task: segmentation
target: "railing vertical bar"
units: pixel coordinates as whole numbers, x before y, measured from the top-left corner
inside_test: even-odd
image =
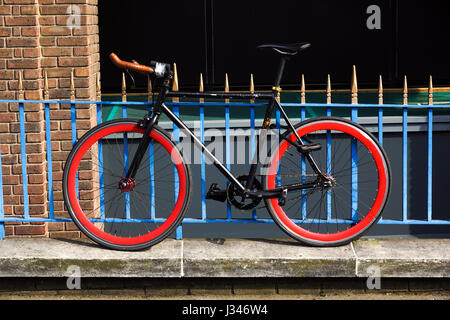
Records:
[[[306,182],[306,159],[304,155],[302,155],[301,158],[301,166],[302,182]],[[307,200],[305,196],[306,194],[306,190],[302,190],[302,196],[303,194],[302,201],[302,218],[305,219],[306,219],[306,208]],[[307,108],[303,107],[301,109],[301,121],[305,121],[306,117],[306,109]]]
[[[230,161],[231,156],[230,151],[231,151],[230,138],[230,110],[229,106],[225,106],[225,136],[226,144],[225,142],[226,154],[226,166],[228,170],[231,170]],[[230,220],[232,219],[230,203],[227,200],[227,219]],[[229,181],[227,178],[227,183],[228,185]]]
[[[280,126],[281,114],[279,109],[276,109],[276,126],[278,137],[277,136],[278,142],[276,143],[280,144],[282,142],[279,140],[280,134]],[[277,185],[277,187],[281,186],[280,167],[280,162],[277,169],[276,187]]]
[[[381,146],[383,146],[383,108],[378,108],[378,139],[380,143]]]
[[[250,121],[251,133],[250,140],[251,154],[250,159],[251,157],[251,161],[258,161],[255,157],[256,149],[256,141],[255,122],[255,107],[251,106],[253,107],[250,107]],[[256,210],[257,209],[253,209],[252,213],[252,217],[253,219],[257,219]]]
[[[379,108],[378,109],[378,139],[381,146],[383,146],[383,108],[381,107]],[[383,217],[381,217],[379,221],[380,222],[382,222],[383,221]]]
[[[156,217],[155,210],[156,203],[155,200],[155,196],[154,175],[154,151],[153,140],[151,140],[148,147],[149,151],[149,159],[150,189],[150,208],[151,218],[153,221]],[[152,108],[153,107],[149,106],[148,111],[149,115],[153,114],[152,113]]]
[[[53,182],[52,159],[51,134],[51,125],[49,105],[50,104],[46,103],[44,105],[45,126],[46,138],[47,160],[48,180],[49,202],[49,218],[54,220],[54,195]]]
[[[176,63],[173,63],[173,72],[172,91],[177,91],[179,90],[178,81],[178,76],[177,67]],[[179,183],[177,171],[176,167],[174,165],[174,181],[175,197],[175,201],[177,201],[179,189]],[[179,129],[174,123],[173,125],[173,136],[177,143],[181,142],[180,141],[179,133]],[[180,241],[183,237],[182,232],[182,224],[181,224],[177,227],[176,232],[176,239]],[[174,114],[178,117],[179,117],[179,107],[174,105],[172,110]],[[173,99],[172,97],[172,102],[179,102],[179,98],[174,97]]]
[[[358,216],[358,169],[357,167],[358,163],[357,142],[355,138],[352,138],[351,147],[352,174],[351,182],[352,184],[352,190],[351,195],[352,201],[352,220],[357,220]],[[352,108],[351,113],[351,120],[356,123],[358,120],[358,108]]]
[[[25,124],[24,109],[24,104],[19,102],[19,111],[20,133],[21,156],[22,168],[23,189],[24,215],[25,220],[30,218],[29,213],[28,185],[27,176],[27,171],[26,164],[27,166],[26,149]]]
[[[427,220],[430,221],[432,220],[432,169],[433,155],[432,151],[433,145],[433,112],[432,108],[428,108],[428,155],[427,172],[428,178],[427,185],[428,183],[427,190]]]
[[[103,164],[103,148],[102,141],[98,141],[98,148],[99,170],[99,179],[100,191],[99,189],[100,195],[100,214],[101,220],[105,218],[104,197],[104,185]],[[97,125],[101,124],[102,120],[102,107],[101,103],[97,103]]]
[[[72,146],[75,146],[77,140],[76,123],[76,111],[75,104],[73,103],[70,104],[71,114],[71,130],[72,142]],[[76,193],[79,194],[78,180],[78,173],[77,171],[76,178]],[[74,99],[73,94],[72,95],[72,99]]]
[[[381,147],[383,144],[383,108],[379,106],[378,111],[378,139],[380,143]],[[383,104],[383,84],[382,77],[380,74],[379,78],[378,95],[378,104],[381,105]]]
[[[206,176],[205,159],[204,154],[202,151],[200,155],[201,161],[201,195],[202,215],[202,219],[204,222],[207,218],[206,211]],[[204,106],[200,105],[199,109],[200,127],[200,140],[204,145],[205,140],[204,111]],[[203,74],[200,72],[199,87],[199,92],[204,92],[203,78]],[[200,104],[204,103],[204,98],[200,98],[199,101]],[[196,152],[195,147],[193,152]],[[194,157],[195,159],[195,154]]]
[[[125,175],[128,170],[128,140],[127,133],[124,133],[124,171]],[[130,206],[130,194],[129,192],[125,192],[125,202],[126,218],[127,220],[131,219]],[[127,107],[124,103],[122,106],[122,116],[123,118],[127,118]]]
[[[4,209],[3,190],[2,167],[1,156],[2,158],[1,149],[1,144],[0,145],[0,240],[4,239],[5,235],[5,228],[3,220],[4,218]]]
[[[202,151],[201,156],[201,190],[202,212],[202,220],[206,220],[207,216],[206,215],[206,174],[205,161],[204,154]],[[204,106],[200,106],[200,140],[204,145],[205,139],[204,110]]]
[[[175,192],[174,196],[175,198],[175,202],[177,201],[179,192],[179,182],[177,170],[175,166],[174,167],[174,186]],[[180,141],[179,129],[174,123],[173,126],[173,136],[176,142],[179,143]],[[179,240],[183,238],[182,233],[182,225],[181,225],[177,227],[176,232],[176,239]],[[179,117],[179,107],[174,105],[172,110],[174,114],[178,117]]]
[[[327,151],[326,155],[327,159],[327,174],[331,175],[332,170],[331,165],[332,165],[331,156],[331,134],[330,130],[327,130]],[[331,219],[332,205],[331,207],[332,197],[331,190],[327,190],[327,220],[331,220]],[[331,117],[331,108],[327,108],[326,112],[327,116],[327,117]]]
[[[408,186],[407,181],[408,163],[407,146],[408,141],[407,140],[407,132],[408,128],[407,119],[407,111],[408,113],[407,107],[404,107],[402,114],[402,127],[403,131],[402,138],[402,158],[403,156],[402,165],[402,194],[403,198],[402,211],[402,220],[407,222],[408,218],[407,204],[408,200],[408,189],[407,191]]]
[[[73,147],[75,145],[77,140],[76,127],[76,111],[75,104],[73,103],[71,103],[71,121],[72,139],[72,143]]]

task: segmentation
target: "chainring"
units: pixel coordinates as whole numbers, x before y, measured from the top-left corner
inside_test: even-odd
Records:
[[[227,187],[226,193],[228,202],[232,204],[236,208],[241,211],[248,211],[254,209],[261,202],[262,198],[246,198],[242,199],[242,194],[233,182],[230,182]],[[255,177],[252,185],[250,189],[262,190],[261,184],[257,178]],[[242,175],[237,177],[238,181],[245,186],[247,183],[248,175]]]

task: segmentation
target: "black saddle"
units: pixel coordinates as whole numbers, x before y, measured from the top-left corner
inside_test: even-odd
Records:
[[[283,55],[295,55],[299,52],[304,50],[310,47],[312,45],[309,43],[304,42],[304,43],[282,44],[273,44],[275,43],[267,44],[263,44],[258,46],[257,49],[272,49],[277,52]]]

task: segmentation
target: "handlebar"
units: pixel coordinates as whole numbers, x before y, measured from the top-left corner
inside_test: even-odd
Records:
[[[111,53],[109,57],[113,63],[115,65],[120,68],[125,69],[132,70],[140,73],[145,75],[154,73],[154,69],[148,66],[142,65],[136,62],[134,62],[122,61],[115,53]]]

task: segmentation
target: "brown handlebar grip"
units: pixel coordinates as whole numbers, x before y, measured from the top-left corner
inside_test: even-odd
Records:
[[[151,67],[139,64],[136,62],[132,62],[122,61],[115,53],[111,53],[109,57],[113,63],[115,65],[120,68],[125,69],[132,70],[138,72],[142,74],[152,74],[154,71]]]

